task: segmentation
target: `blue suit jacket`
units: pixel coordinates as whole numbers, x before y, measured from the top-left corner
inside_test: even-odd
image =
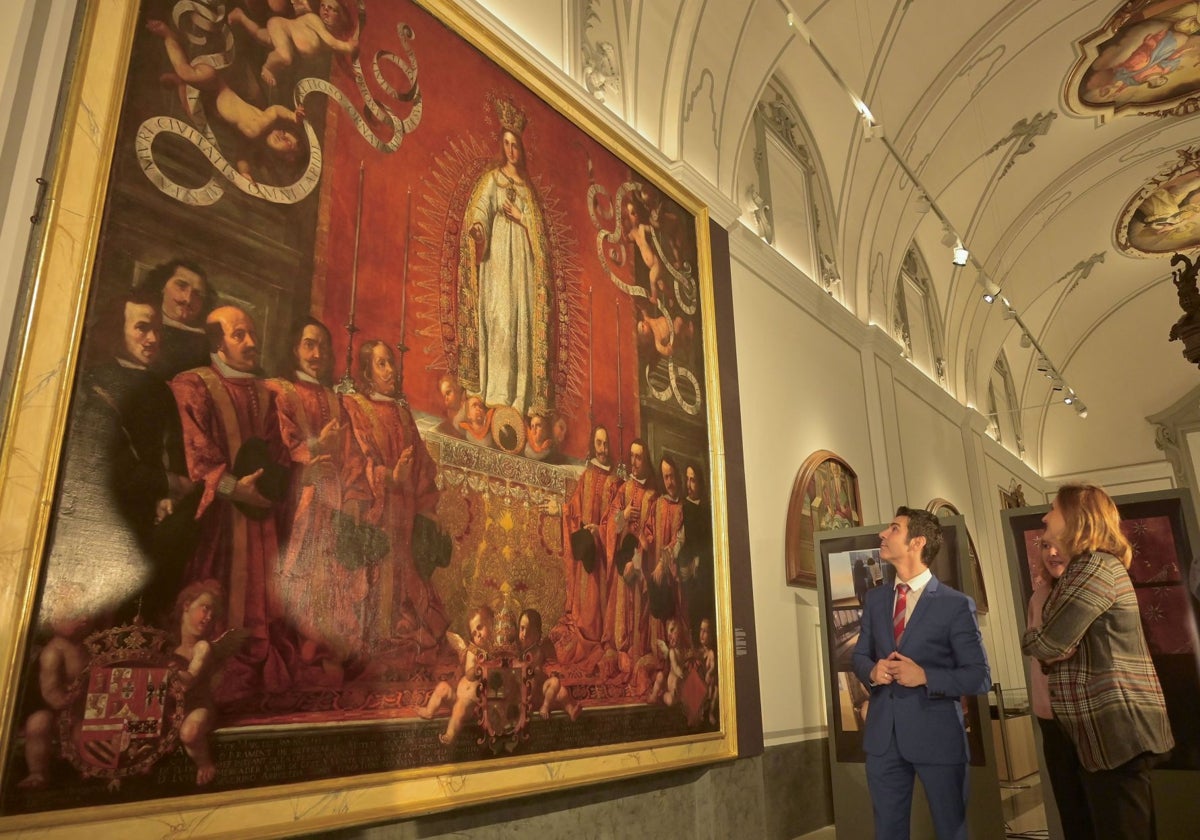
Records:
[[[900,755],[912,764],[953,764],[967,761],[968,751],[960,698],[965,695],[986,694],[990,689],[990,672],[977,621],[973,599],[933,578],[922,592],[897,648],[894,642],[892,619],[895,586],[879,586],[867,592],[862,617],[861,630],[853,656],[854,671],[864,685],[870,687],[870,673],[878,659],[885,659],[895,649],[925,669],[926,685],[910,688],[894,684],[871,687],[863,747],[869,755],[883,755],[889,748],[893,730]]]

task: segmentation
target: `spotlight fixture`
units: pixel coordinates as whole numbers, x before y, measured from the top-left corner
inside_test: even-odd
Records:
[[[918,196],[916,204],[918,213],[923,215],[929,212],[932,208],[932,204],[929,198],[922,191],[918,190]]]
[[[943,223],[943,235],[940,242],[947,248],[951,248],[958,244],[959,244],[959,238],[947,223]]]
[[[1039,354],[1037,358],[1036,367],[1037,370],[1045,375],[1049,376],[1052,368],[1047,358],[1043,355]]]
[[[1017,314],[1015,310],[1008,306],[1006,306],[1002,316],[1006,320],[1014,320],[1017,318]]]
[[[1064,404],[1068,405],[1072,405],[1076,400],[1076,398],[1073,391],[1069,391],[1066,395],[1063,400]]]
[[[1028,348],[1032,346],[1032,337],[1026,332],[1022,332],[1019,342],[1022,348]]]
[[[1057,391],[1063,390],[1065,386],[1061,376],[1057,375],[1053,375],[1051,378],[1051,382],[1052,390]]]
[[[970,254],[969,250],[964,246],[961,240],[957,240],[952,250],[952,261],[954,265],[961,267],[965,266],[969,260]]]
[[[878,122],[876,122],[871,114],[864,105],[860,110],[863,129],[863,137],[864,141],[870,141],[880,134],[882,130]]]
[[[1088,417],[1088,411],[1086,405],[1077,399],[1074,402],[1075,411],[1081,419]]]

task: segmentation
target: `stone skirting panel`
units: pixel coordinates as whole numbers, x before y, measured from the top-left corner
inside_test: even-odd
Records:
[[[731,837],[789,840],[833,823],[826,739],[816,739],[766,748],[763,755],[724,764],[645,777],[433,815],[402,822],[345,830],[323,836],[340,840],[462,840],[466,838],[602,838],[653,837],[659,840],[724,840]]]

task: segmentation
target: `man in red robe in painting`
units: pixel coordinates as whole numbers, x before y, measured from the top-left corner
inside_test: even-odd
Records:
[[[603,634],[608,562],[608,555],[601,526],[620,483],[612,468],[607,427],[598,424],[593,430],[590,457],[563,512],[563,554],[566,597],[563,616],[551,636],[555,643],[557,660],[561,664],[584,663],[592,667],[598,661]]]
[[[222,306],[212,311],[205,321],[212,351],[211,365],[179,373],[170,383],[180,412],[189,477],[203,488],[196,515],[200,532],[197,550],[184,573],[184,584],[209,578],[218,579],[228,594],[227,624],[231,628],[244,628],[249,634],[237,657],[228,663],[216,697],[219,704],[233,704],[264,690],[270,692],[286,690],[291,680],[270,643],[269,626],[279,615],[276,569],[278,550],[275,511],[286,492],[288,456],[280,440],[274,395],[258,374],[259,353],[256,326],[247,312],[235,306]]]
[[[633,476],[624,482],[610,503],[601,528],[606,548],[607,562],[606,574],[608,579],[603,635],[604,656],[601,662],[602,673],[609,678],[619,672],[627,674],[646,651],[647,607],[645,581],[642,565],[645,548],[645,525],[649,520],[657,493],[650,475],[647,447],[643,439],[637,438],[630,444],[630,468]]]
[[[366,568],[358,558],[343,558],[338,553],[343,507],[370,501],[362,480],[362,459],[338,397],[328,385],[332,370],[332,340],[327,326],[309,317],[294,325],[290,343],[295,366],[292,376],[267,382],[275,396],[281,438],[293,465],[289,504],[284,519],[289,531],[279,567],[280,600],[286,618],[300,633],[300,663],[305,683],[336,685],[342,682],[344,661],[362,652],[363,628],[361,608],[367,594]]]
[[[366,643],[375,653],[386,647],[394,652],[400,665],[432,663],[449,624],[445,610],[430,578],[433,570],[419,571],[413,553],[414,525],[419,515],[434,523],[439,492],[435,484],[436,464],[429,454],[406,404],[396,399],[396,369],[391,347],[379,339],[365,342],[359,351],[360,392],[346,397],[343,402],[364,464],[364,477],[371,496],[364,520],[384,531],[389,541],[389,552],[369,574],[370,599],[367,605]]]

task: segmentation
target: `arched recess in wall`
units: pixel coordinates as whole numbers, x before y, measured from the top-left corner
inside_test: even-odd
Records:
[[[976,601],[977,614],[986,615],[989,611],[989,607],[985,584],[978,552],[969,528],[967,532],[970,570],[974,589],[973,595]],[[939,517],[949,517],[962,515],[957,506],[946,499],[938,497],[931,500],[926,506],[926,510],[933,513]]]
[[[789,585],[810,588],[816,587],[815,545],[813,535],[817,531],[856,527],[863,524],[861,501],[857,474],[844,459],[829,450],[817,450],[806,458],[796,475],[789,500],[785,534],[786,579]]]
[[[1014,382],[1005,352],[1001,350],[996,357],[987,387],[987,412],[988,422],[987,433],[1004,446],[1023,457],[1025,450],[1021,413]]]
[[[897,275],[892,300],[892,334],[902,345],[904,357],[945,388],[947,384],[947,367],[944,348],[944,330],[934,287],[927,264],[916,242],[910,244]]]
[[[793,264],[835,297],[844,299],[836,248],[837,226],[831,194],[812,134],[787,86],[778,76],[773,76],[764,88],[751,121],[749,142],[744,144],[739,169],[737,200],[743,209],[743,218],[754,231]]]

